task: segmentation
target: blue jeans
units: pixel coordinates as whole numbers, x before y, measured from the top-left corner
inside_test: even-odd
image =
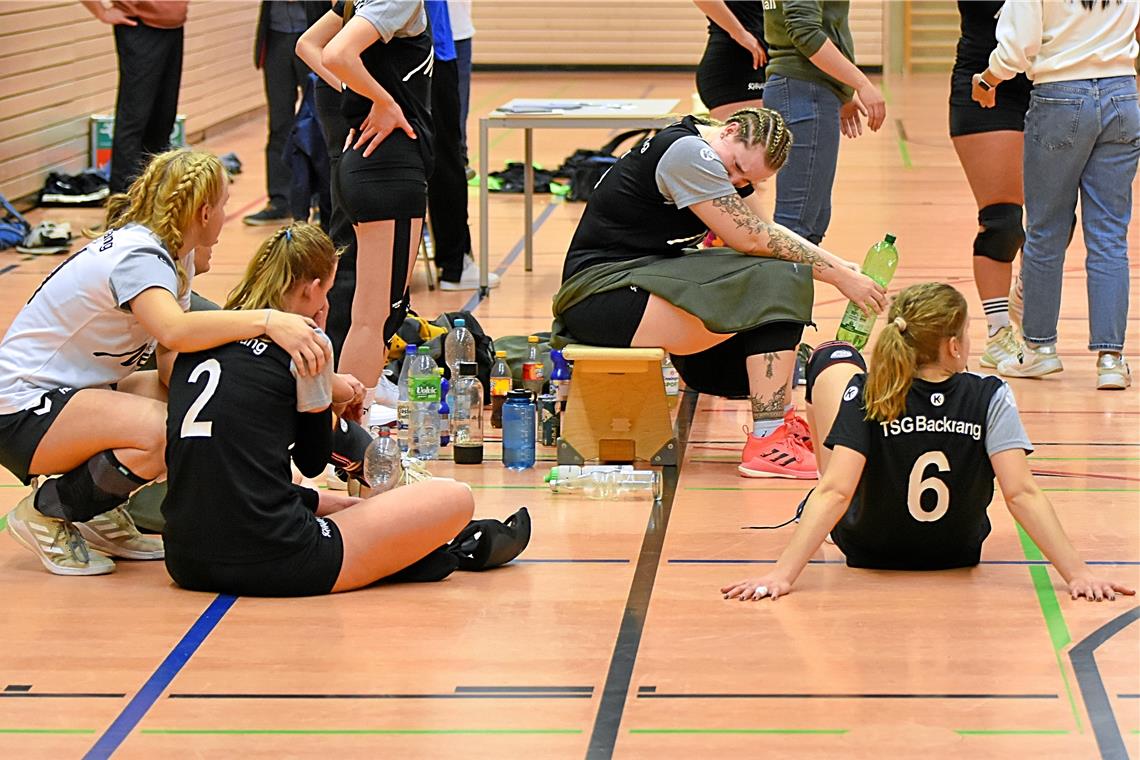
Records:
[[[461,135],[462,139],[462,152],[466,163],[468,154],[467,131],[467,123],[469,108],[472,67],[472,37],[467,39],[454,41],[457,57],[459,92]]]
[[[1024,179],[1027,232],[1023,252],[1022,276],[1025,300],[1023,332],[1026,341],[1044,345],[1056,344],[1065,254],[1079,195],[1086,256],[1090,350],[1122,351],[1129,304],[1129,270],[1127,232],[1132,213],[1132,186],[1140,156],[1140,123],[1136,79],[1132,75],[1107,78],[1035,84],[1025,122]]]
[[[788,159],[776,178],[776,200],[774,220],[816,244],[821,242],[827,230],[831,216],[831,196],[838,158],[840,131],[839,109],[842,104],[838,97],[827,87],[812,82],[771,75],[764,86],[764,105],[782,115],[793,136],[793,143]]]

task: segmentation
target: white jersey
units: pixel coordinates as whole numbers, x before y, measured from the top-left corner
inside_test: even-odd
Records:
[[[153,354],[157,343],[130,311],[129,302],[148,288],[161,287],[175,296],[184,310],[189,310],[189,286],[180,294],[175,262],[158,238],[143,225],[130,224],[120,229],[111,229],[61,264],[45,279],[13,321],[0,346],[0,414],[8,414],[35,407],[45,392],[64,387],[80,389],[110,386],[126,377]],[[192,276],[193,255],[187,255],[187,276]]]

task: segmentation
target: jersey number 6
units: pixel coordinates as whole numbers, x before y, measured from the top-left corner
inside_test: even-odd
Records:
[[[928,522],[937,521],[945,515],[948,510],[950,497],[947,485],[937,476],[922,479],[929,465],[934,465],[938,472],[949,472],[950,468],[946,455],[941,451],[930,451],[919,457],[913,467],[908,480],[907,502],[910,513],[917,521]],[[935,504],[931,510],[924,509],[922,505],[922,495],[929,490],[935,492]]]
[[[196,366],[191,372],[188,378],[188,383],[196,383],[198,378],[204,373],[207,375],[205,388],[195,401],[191,404],[182,422],[180,438],[202,437],[207,438],[212,436],[212,421],[198,421],[197,417],[216,391],[220,380],[221,372],[220,363],[215,359],[208,359]]]

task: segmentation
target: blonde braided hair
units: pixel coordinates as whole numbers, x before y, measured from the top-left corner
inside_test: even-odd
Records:
[[[723,126],[727,124],[737,124],[739,128],[735,139],[751,149],[759,145],[764,147],[766,164],[773,170],[779,170],[787,160],[793,141],[793,136],[780,113],[769,108],[745,108],[733,113],[724,123],[711,118],[697,120],[713,126]]]
[[[284,296],[297,282],[308,282],[315,279],[326,280],[334,271],[339,254],[330,238],[317,226],[306,223],[296,223],[279,230],[264,241],[249,263],[241,281],[229,294],[225,305],[226,309],[252,310],[269,308],[284,311]]]
[[[181,291],[190,285],[180,258],[185,233],[202,207],[216,205],[222,196],[226,176],[220,161],[210,153],[179,148],[155,156],[125,193],[113,195],[107,201],[106,228],[119,228],[131,223],[137,223],[147,228],[158,237],[175,262]]]

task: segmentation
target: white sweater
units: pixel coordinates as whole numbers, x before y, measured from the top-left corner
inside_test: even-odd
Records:
[[[1135,33],[1140,19],[1140,0],[1108,0],[1107,7],[1102,7],[1102,0],[1096,0],[1093,9],[1086,9],[1079,0],[1007,0],[1001,9],[996,30],[997,46],[991,54],[988,68],[998,79],[1007,80],[1024,71],[1035,83],[1053,82],[1136,75],[1135,62],[1140,48]]]

